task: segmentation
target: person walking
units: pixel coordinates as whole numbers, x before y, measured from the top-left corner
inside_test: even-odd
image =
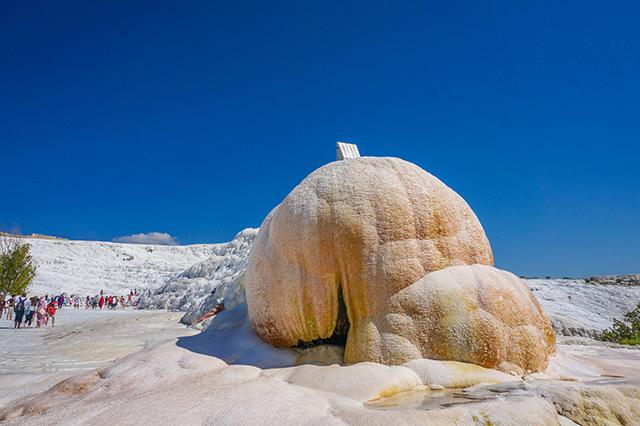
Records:
[[[14,328],[20,330],[25,310],[25,305],[26,293],[21,296],[16,296],[14,301],[15,307],[14,314]]]
[[[55,324],[55,317],[58,305],[55,300],[51,302],[48,304],[47,309],[48,318],[51,319],[52,325],[53,328]]]
[[[25,318],[24,322],[27,328],[30,328],[32,324],[32,320],[35,312],[35,307],[37,302],[37,298],[35,297],[30,297],[32,298],[28,298],[25,302]]]
[[[23,295],[23,306],[24,304],[23,319],[24,326],[26,329],[27,325],[27,315],[28,317],[30,310],[31,312],[31,302],[29,298],[27,296],[25,292]]]
[[[98,301],[99,309],[102,310],[105,303],[105,299],[103,295],[100,295],[99,302]]]
[[[46,324],[47,316],[46,308],[47,304],[46,300],[44,297],[40,297],[40,298],[37,303],[36,308],[36,315],[37,319],[36,326],[37,328],[41,327]]]
[[[14,307],[15,298],[15,295],[14,295],[7,301],[6,306],[6,319],[10,321],[14,320],[13,319]]]
[[[0,293],[0,318],[1,320],[5,309],[5,301],[4,294]]]

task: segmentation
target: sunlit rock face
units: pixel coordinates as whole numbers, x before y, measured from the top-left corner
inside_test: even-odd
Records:
[[[433,303],[434,296],[428,296],[429,286],[417,281],[429,273],[457,265],[493,265],[491,247],[475,214],[461,197],[436,178],[413,164],[396,158],[363,157],[328,164],[309,175],[264,220],[252,249],[245,281],[249,313],[253,326],[262,339],[276,346],[292,346],[321,339],[346,337],[345,362],[370,361],[398,364],[413,358],[435,355],[443,359],[460,359],[477,362],[459,355],[471,346],[461,346],[459,351],[433,351],[438,344],[429,340],[435,331],[410,327],[413,321],[443,331],[449,329],[428,311],[422,313],[420,303],[413,305],[401,298],[403,289],[413,293],[408,299]],[[521,362],[521,357],[483,357],[479,365],[491,366],[505,360],[528,367],[529,361]],[[494,341],[482,341],[489,333],[475,331],[468,336],[481,339],[478,344],[492,345]],[[473,286],[459,285],[460,299],[466,291],[478,291]],[[461,316],[461,327],[476,317]],[[457,306],[454,300],[441,306]],[[521,309],[533,309],[538,305],[532,304]]]
[[[355,359],[363,358],[380,360],[384,363],[398,364],[416,358],[425,358],[462,361],[522,374],[529,371],[540,371],[546,369],[548,357],[555,349],[555,337],[551,324],[532,293],[520,279],[511,273],[483,265],[466,265],[450,267],[431,273],[391,297],[384,311],[370,319],[371,325],[363,323],[362,328],[376,330],[363,341],[351,346],[349,357]],[[354,329],[354,336],[359,336],[358,331]]]

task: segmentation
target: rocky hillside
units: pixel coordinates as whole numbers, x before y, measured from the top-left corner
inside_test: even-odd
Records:
[[[148,245],[90,241],[81,241],[35,238],[26,238],[32,249],[32,254],[38,265],[38,274],[30,289],[31,294],[58,294],[64,292],[68,294],[96,295],[101,289],[108,293],[124,294],[135,288],[139,290],[156,289],[173,280],[186,269],[215,255],[220,251],[219,244],[176,246]]]
[[[257,229],[248,228],[242,231],[236,235],[232,241],[211,246],[212,252],[208,258],[192,265],[172,277],[152,292],[152,297],[142,297],[140,308],[158,308],[185,311],[183,322],[189,324],[196,323],[201,316],[209,311],[217,304],[217,300],[224,299],[225,309],[232,309],[245,301],[244,288],[241,279],[245,269],[250,248],[257,234]]]
[[[628,281],[621,276],[621,282],[612,282],[602,283],[592,279],[525,279],[526,283],[536,296],[547,314],[550,318],[557,333],[562,335],[592,337],[598,332],[611,326],[614,318],[620,318],[640,303],[640,286],[631,286],[622,283]]]

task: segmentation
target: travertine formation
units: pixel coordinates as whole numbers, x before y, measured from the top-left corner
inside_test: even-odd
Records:
[[[516,277],[489,267],[494,263],[490,245],[475,214],[461,197],[433,176],[411,163],[395,158],[363,157],[328,164],[309,175],[264,220],[252,249],[245,281],[249,314],[255,330],[266,341],[277,346],[293,346],[322,339],[346,337],[345,362],[370,361],[398,364],[414,358],[427,357],[466,361],[485,366],[513,365],[532,370],[542,369],[554,344],[548,321],[527,289]],[[429,273],[460,265],[488,265],[442,271],[440,275]]]
[[[511,273],[484,265],[452,266],[432,273],[392,296],[383,312],[372,319],[380,344],[374,345],[361,344],[352,345],[348,356],[353,359],[379,359],[386,363],[402,363],[410,359],[425,358],[471,362],[486,367],[497,367],[502,370],[522,374],[528,371],[538,371],[546,368],[548,356],[555,348],[555,337],[552,327],[532,293],[520,279]]]

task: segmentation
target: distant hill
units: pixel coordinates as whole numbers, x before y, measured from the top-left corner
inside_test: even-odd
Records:
[[[640,274],[632,274],[630,275],[620,275],[598,276],[590,277],[585,279],[586,282],[590,284],[612,285],[635,286],[640,286]]]
[[[11,236],[19,238],[43,239],[54,240],[67,240],[66,238],[46,235],[34,233],[28,235],[16,234],[4,232],[0,232],[0,236]]]

